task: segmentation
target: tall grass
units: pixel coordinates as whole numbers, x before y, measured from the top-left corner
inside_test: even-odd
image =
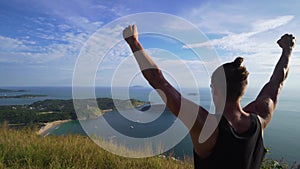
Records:
[[[45,168],[58,169],[62,168],[65,169],[118,169],[158,169],[162,168],[171,169],[192,169],[193,167],[191,159],[183,161],[176,161],[171,158],[152,157],[150,158],[141,158],[137,159],[120,157],[104,150],[87,137],[78,135],[56,136],[39,137],[32,129],[16,130],[7,129],[6,125],[2,125],[0,129],[0,168],[37,169]],[[126,148],[119,147],[121,151],[126,151]]]
[[[192,158],[187,158],[183,161],[174,160],[170,157],[164,158],[160,157],[140,158],[138,159],[121,157],[104,150],[92,141],[89,137],[79,135],[53,136],[41,137],[32,129],[28,129],[18,130],[8,129],[7,124],[3,124],[0,128],[0,169],[4,168],[15,169],[96,169],[193,169]],[[284,163],[279,163],[273,160],[265,159],[262,165],[261,169],[288,169],[288,166]],[[133,152],[120,145],[116,145],[111,142],[106,142],[106,146],[112,149],[116,149],[119,151],[123,151],[129,154]],[[145,153],[149,153],[151,150],[145,150]]]

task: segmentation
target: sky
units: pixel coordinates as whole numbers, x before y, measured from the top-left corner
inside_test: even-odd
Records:
[[[162,34],[140,34],[140,40],[144,47],[163,70],[166,77],[174,84],[191,87],[193,82],[200,86],[209,86],[209,73],[206,68],[209,63],[196,57],[193,51],[206,47],[216,52],[221,63],[231,61],[239,55],[245,58],[244,64],[250,73],[249,84],[253,87],[261,87],[269,78],[276,63],[280,56],[281,51],[276,42],[284,33],[292,33],[296,38],[300,36],[300,1],[273,1],[269,0],[263,1],[257,0],[249,1],[241,0],[237,1],[231,0],[174,1],[120,0],[72,0],[68,1],[58,0],[45,1],[35,0],[1,0],[0,5],[0,86],[72,86],[74,72],[79,61],[88,47],[102,54],[101,49],[110,44],[111,50],[100,60],[94,60],[98,66],[95,74],[87,72],[89,65],[84,65],[88,68],[80,75],[94,80],[94,84],[98,86],[129,86],[137,85],[148,86],[147,82],[143,79],[128,47],[120,34],[126,25],[123,23],[107,29],[107,25],[129,16],[125,23],[132,24],[136,23],[140,32],[157,29],[162,32],[171,30],[180,36],[190,37],[192,43],[184,44]],[[286,88],[295,89],[300,85],[300,67],[299,46],[297,42],[294,48],[289,77],[286,83]],[[180,21],[164,22],[163,18],[158,17],[141,21],[135,21],[132,15],[145,13],[146,12],[154,12],[163,15],[168,14],[178,17]],[[194,39],[189,27],[180,23],[181,19],[195,26],[208,41]],[[95,41],[100,43],[88,43],[94,37]],[[192,81],[188,75],[187,71],[192,73]],[[100,44],[107,41],[104,47]],[[91,85],[84,82],[80,85]],[[104,31],[106,35],[98,35]],[[187,66],[189,70],[184,70]]]

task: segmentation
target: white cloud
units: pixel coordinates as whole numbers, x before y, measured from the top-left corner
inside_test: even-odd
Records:
[[[103,10],[107,10],[107,6],[99,4],[97,5],[94,4],[89,7],[91,9]]]
[[[242,14],[244,13],[243,8],[237,3],[232,4],[228,3],[224,3],[220,2],[216,3],[210,1],[206,1],[208,2],[201,4],[201,6],[193,8],[193,9],[187,11],[182,15],[186,18],[193,23],[199,27],[199,29],[207,33],[229,34],[238,28],[240,30],[245,30],[245,29],[244,25],[252,22],[251,18]],[[232,29],[227,29],[230,28]]]
[[[37,42],[28,41],[24,40],[20,40],[1,36],[0,39],[0,54],[1,62],[5,62],[12,63],[14,62],[19,63],[43,63],[60,58],[72,56],[75,57],[79,51],[83,42],[80,33],[77,37],[73,37],[66,35],[70,39],[65,39],[69,41],[64,44],[57,43],[53,43],[46,45],[42,45]],[[79,40],[82,43],[78,43]]]
[[[196,25],[194,25],[187,20],[184,19],[180,17],[176,18],[178,19],[172,20],[167,20],[162,23],[161,28],[162,26],[164,30],[165,29],[169,30],[169,29],[177,31],[187,31],[196,29]],[[190,24],[187,24],[188,23]]]
[[[217,5],[212,2],[207,2],[199,7],[195,7],[192,11],[185,12],[184,17],[197,25],[206,34],[213,39],[207,42],[191,43],[184,47],[190,47],[201,50],[204,47],[214,47],[218,52],[222,60],[226,62],[231,61],[238,56],[246,58],[244,63],[250,72],[249,81],[251,82],[251,86],[261,86],[268,80],[281,53],[281,49],[276,43],[280,36],[288,32],[293,33],[297,38],[299,35],[299,29],[298,31],[299,19],[296,10],[291,6],[286,6],[284,2],[280,2],[273,4],[263,1],[254,3],[242,2],[236,3],[222,3]],[[299,45],[297,42],[294,52],[293,58],[297,58],[297,49]],[[296,60],[291,63],[292,69]],[[259,6],[265,6],[262,8],[256,8]],[[296,69],[291,70],[295,71],[300,72]]]
[[[67,17],[67,21],[70,22],[71,25],[76,27],[79,31],[90,33],[93,33],[94,32],[101,27],[103,23],[98,21],[94,22],[90,21],[89,19],[85,17],[78,16],[76,17]]]
[[[72,27],[66,24],[62,24],[58,25],[59,30],[62,31],[67,31],[72,29]]]
[[[2,36],[0,36],[0,50],[1,52],[6,51],[17,50],[15,51],[25,50],[27,49],[26,45],[23,43],[26,41],[22,40],[21,40],[13,38]]]
[[[262,32],[274,29],[278,27],[286,24],[291,21],[291,20],[295,18],[294,17],[293,15],[287,15],[285,16],[281,16],[274,19],[266,20],[261,20],[253,24],[254,33],[255,32]]]
[[[43,63],[62,58],[71,58],[75,60],[81,48],[88,39],[102,24],[102,22],[92,22],[88,19],[83,17],[70,17],[68,21],[70,24],[61,24],[47,23],[50,21],[45,18],[33,18],[27,20],[34,22],[38,24],[33,30],[29,30],[29,34],[20,39],[3,36],[0,36],[0,61],[10,63]],[[45,43],[39,39],[43,39],[46,43]],[[58,32],[54,30],[61,30]]]
[[[261,50],[270,49],[275,49],[271,46],[274,46],[273,43],[261,43],[256,41],[252,37],[263,32],[265,32],[278,28],[278,27],[288,23],[289,22],[295,17],[290,15],[289,15],[287,16],[281,16],[274,19],[266,20],[262,20],[254,24],[253,25],[253,30],[249,32],[245,32],[237,34],[230,34],[219,39],[215,39],[205,42],[185,45],[184,48],[188,48],[207,47],[214,46],[218,48],[230,51],[236,51],[248,53],[252,53],[261,52]],[[273,52],[275,50],[273,50],[269,52]]]

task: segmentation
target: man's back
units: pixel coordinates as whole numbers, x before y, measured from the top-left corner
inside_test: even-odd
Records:
[[[245,132],[239,135],[229,123],[224,116],[222,118],[220,122],[218,127],[219,131],[218,138],[214,149],[211,155],[204,159],[201,159],[194,151],[194,163],[196,169],[217,169],[221,168],[242,169],[259,169],[262,161],[265,155],[266,151],[263,144],[262,134],[262,130],[261,125],[259,120],[255,114],[251,114],[251,124],[249,129]]]

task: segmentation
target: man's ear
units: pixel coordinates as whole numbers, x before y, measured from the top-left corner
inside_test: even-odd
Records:
[[[216,88],[214,88],[216,87],[212,88],[212,93],[214,96],[218,96],[220,91]]]
[[[217,98],[219,98],[222,99],[220,98],[225,99],[224,97],[225,97],[221,89],[217,88],[214,88],[213,91],[213,95]]]

